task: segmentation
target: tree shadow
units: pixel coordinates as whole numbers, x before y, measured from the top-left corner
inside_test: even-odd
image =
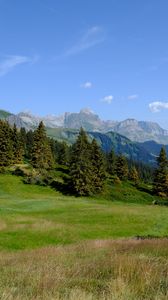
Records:
[[[62,193],[63,195],[67,195],[71,196],[75,194],[72,193],[72,191],[68,183],[62,182],[61,182],[54,180],[50,185],[53,189],[58,191]]]
[[[136,189],[142,192],[149,193],[147,194],[154,195],[153,191],[146,187],[137,185],[135,185],[133,186],[137,188]]]

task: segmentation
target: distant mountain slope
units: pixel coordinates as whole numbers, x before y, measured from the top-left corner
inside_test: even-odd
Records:
[[[0,119],[5,119],[11,115],[11,113],[3,110],[0,110]]]
[[[146,149],[147,152],[155,156],[158,156],[161,149],[162,146],[163,148],[163,145],[161,144],[159,144],[154,141],[147,141],[143,143],[138,144],[140,145],[145,149]],[[168,156],[168,145],[166,145],[164,146]]]
[[[19,128],[23,127],[28,130],[30,129],[30,127],[27,123],[22,120],[23,119],[18,116],[19,115],[14,115],[13,114],[9,115],[6,119],[9,123],[9,124],[13,125],[16,124],[17,128]]]
[[[141,142],[147,141],[149,140],[153,140],[159,143],[164,144],[168,144],[168,131],[163,129],[156,123],[152,122],[138,121],[134,119],[128,119],[126,120],[118,123],[111,126],[111,130],[112,130],[125,136],[134,141]]]
[[[142,161],[146,163],[155,164],[155,157],[146,150],[142,145],[135,142],[130,141],[129,139],[123,136],[113,132],[104,133],[94,132],[88,131],[87,133],[91,141],[94,137],[98,143],[105,152],[109,152],[112,148],[117,154],[121,153],[130,159],[138,161]],[[59,141],[65,141],[69,144],[73,144],[78,136],[79,130],[66,129],[56,128],[47,128],[47,133],[49,137],[56,139]]]
[[[2,110],[0,110],[0,118],[1,120],[5,120],[11,124],[13,126],[15,123],[18,128],[19,128],[23,127],[27,129],[28,131],[30,128],[27,124],[27,123],[22,120],[23,119],[18,116],[20,115],[16,115],[6,111]]]

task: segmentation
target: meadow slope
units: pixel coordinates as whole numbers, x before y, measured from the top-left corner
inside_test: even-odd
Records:
[[[66,196],[50,188],[23,184],[22,178],[11,175],[0,175],[0,299],[18,300],[69,299],[89,300],[93,299],[114,300],[168,300],[168,266],[167,262],[168,256],[168,241],[166,237],[168,233],[168,208],[152,205],[153,197],[145,192],[140,192],[130,185],[126,184],[111,189],[108,195],[95,198],[78,198],[71,196]],[[163,239],[138,240],[135,236],[149,236],[162,238]]]

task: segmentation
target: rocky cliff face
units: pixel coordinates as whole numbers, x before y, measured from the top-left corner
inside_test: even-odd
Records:
[[[108,129],[123,135],[134,141],[140,142],[144,142],[149,140],[153,140],[159,143],[164,144],[168,144],[168,131],[161,128],[157,123],[151,122],[139,121],[132,119],[128,119],[121,122],[117,122],[116,124],[110,125]]]
[[[81,127],[82,127],[86,130],[99,131],[103,131],[104,129],[104,122],[100,119],[98,115],[94,114],[90,111],[86,109],[82,109],[79,113],[65,113],[64,123],[64,127],[67,128],[71,128],[78,129]]]

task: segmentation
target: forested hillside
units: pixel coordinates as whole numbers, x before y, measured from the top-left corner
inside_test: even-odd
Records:
[[[111,147],[108,152],[107,149],[103,149],[103,141],[104,135],[95,133],[91,135],[87,136],[86,132],[81,128],[75,141],[71,147],[64,142],[60,142],[48,137],[43,122],[41,122],[36,130],[27,132],[23,127],[19,131],[14,124],[13,128],[5,121],[0,121],[0,162],[1,172],[5,172],[5,169],[15,165],[13,172],[24,176],[24,182],[31,184],[54,185],[66,192],[78,195],[92,195],[101,193],[104,191],[109,178],[113,184],[120,184],[120,182],[130,180],[134,185],[138,186],[140,182],[153,183],[153,192],[164,198],[168,196],[167,184],[168,176],[168,166],[166,153],[163,147],[158,158],[158,167],[155,172],[152,167],[136,160],[132,157],[128,159],[125,152],[120,148],[117,155],[116,147]],[[55,181],[55,171],[58,164],[64,168],[64,174],[62,177],[62,181],[59,185]],[[121,135],[120,137],[120,143],[125,140]],[[129,147],[129,140],[126,146]],[[17,166],[21,163],[22,167]],[[112,135],[114,139],[116,137]],[[100,148],[100,143],[102,143]]]

